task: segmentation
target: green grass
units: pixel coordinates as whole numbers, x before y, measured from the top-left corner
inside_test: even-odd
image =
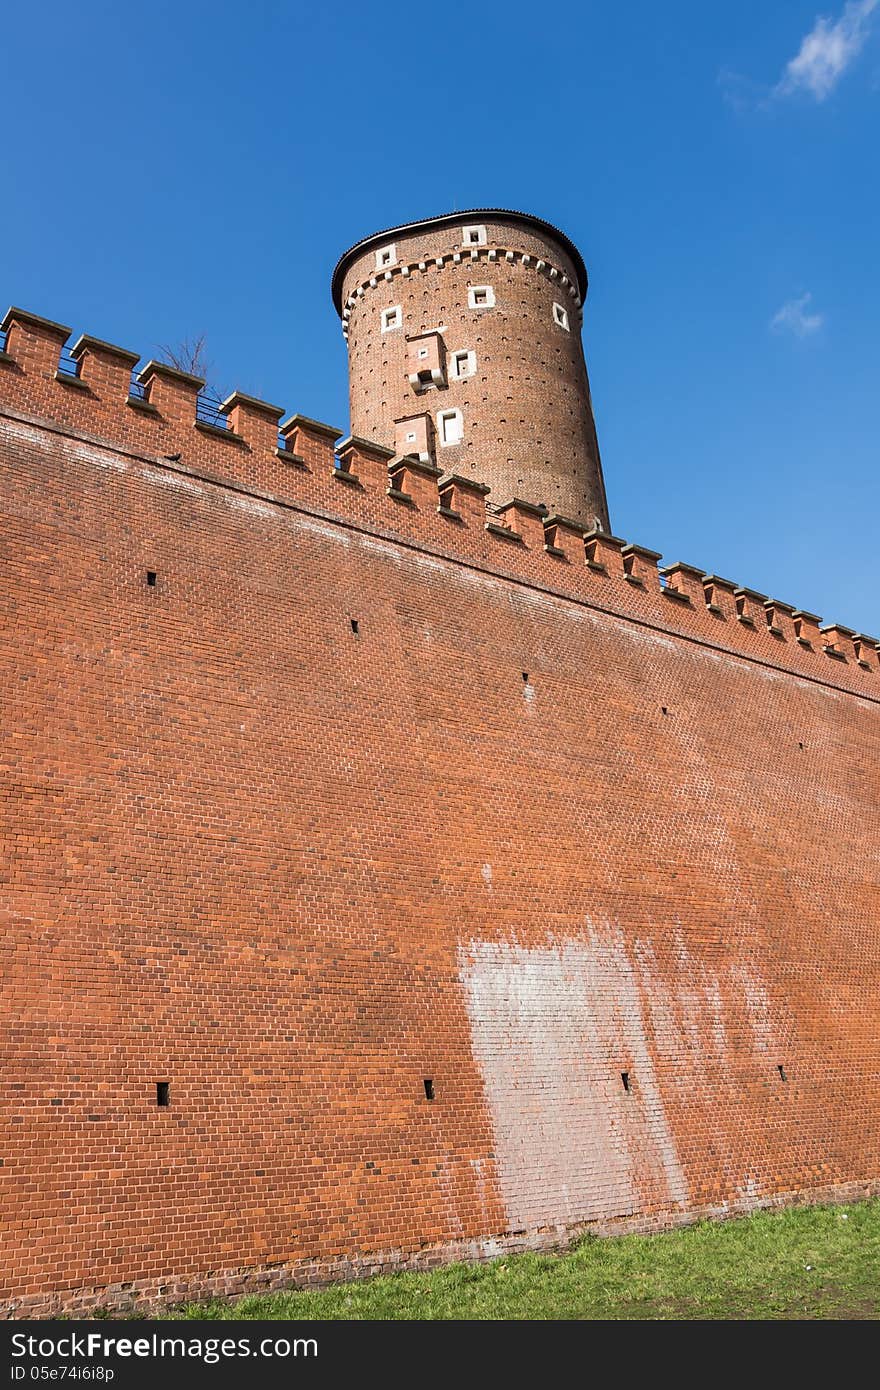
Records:
[[[600,1239],[588,1237],[563,1254],[513,1256],[478,1265],[454,1264],[427,1274],[408,1273],[327,1287],[185,1306],[173,1316],[195,1319],[803,1319],[876,1318],[880,1309],[880,1199],[841,1207],[815,1207],[766,1212],[727,1222],[705,1222],[665,1234]]]

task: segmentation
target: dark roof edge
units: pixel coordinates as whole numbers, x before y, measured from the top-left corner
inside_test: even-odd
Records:
[[[534,228],[550,236],[561,245],[573,262],[578,281],[578,290],[582,301],[586,298],[588,284],[588,276],[583,258],[574,243],[562,232],[552,224],[536,216],[514,210],[493,208],[467,209],[414,221],[378,231],[362,239],[350,247],[337,261],[331,280],[331,293],[337,313],[341,315],[341,296],[342,280],[349,263],[372,244],[399,233],[442,226],[478,217],[485,218],[496,218]]]

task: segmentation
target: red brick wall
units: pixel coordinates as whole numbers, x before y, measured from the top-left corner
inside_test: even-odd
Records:
[[[49,330],[19,325],[0,364],[3,728],[0,792],[4,1117],[2,1146],[3,1308],[15,1313],[264,1285],[554,1241],[566,1229],[664,1226],[700,1214],[869,1191],[879,1179],[877,851],[880,786],[880,658],[874,646],[838,633],[836,658],[778,613],[779,634],[738,621],[732,594],[689,577],[690,603],[663,595],[650,559],[607,542],[602,553],[522,512],[507,535],[486,530],[481,495],[460,491],[439,514],[436,482],[423,473],[395,477],[410,504],[388,497],[386,459],[356,448],[347,483],[333,476],[329,441],[300,421],[288,435],[299,463],[274,455],[274,428],[240,418],[240,441],[199,433],[185,408],[148,415],[125,403],[125,375],[84,367],[82,389],[55,382]],[[155,1105],[158,1080],[170,1082],[171,1106]]]

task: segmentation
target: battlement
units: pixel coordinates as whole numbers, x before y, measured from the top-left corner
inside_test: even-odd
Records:
[[[0,411],[15,418],[133,454],[155,464],[258,495],[278,505],[308,511],[576,601],[638,623],[880,699],[880,641],[739,584],[681,562],[659,568],[659,553],[581,524],[528,499],[490,499],[488,486],[354,436],[295,412],[283,418],[284,409],[236,390],[208,412],[203,408],[204,381],[152,358],[139,368],[140,354],[84,333],[67,348],[71,328],[13,306],[0,324]]]

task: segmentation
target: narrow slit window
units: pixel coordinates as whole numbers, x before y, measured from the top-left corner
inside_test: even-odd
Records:
[[[621,1074],[621,1079],[624,1091],[629,1094],[631,1088],[630,1083],[630,1075],[628,1071],[623,1071]]]
[[[167,1081],[158,1081],[156,1084],[156,1104],[160,1107],[168,1107],[170,1104],[170,1083]]]
[[[785,1068],[783,1064],[779,1064],[777,1069],[781,1080],[786,1083],[788,1079],[787,1074]]]
[[[424,1086],[425,1096],[428,1101],[433,1101],[435,1098],[434,1084],[433,1079],[427,1078],[424,1081]]]
[[[351,617],[350,622],[351,630],[354,635],[359,635],[359,620]]]
[[[146,582],[148,587],[156,587],[157,579],[157,572],[150,570],[146,571]]]

